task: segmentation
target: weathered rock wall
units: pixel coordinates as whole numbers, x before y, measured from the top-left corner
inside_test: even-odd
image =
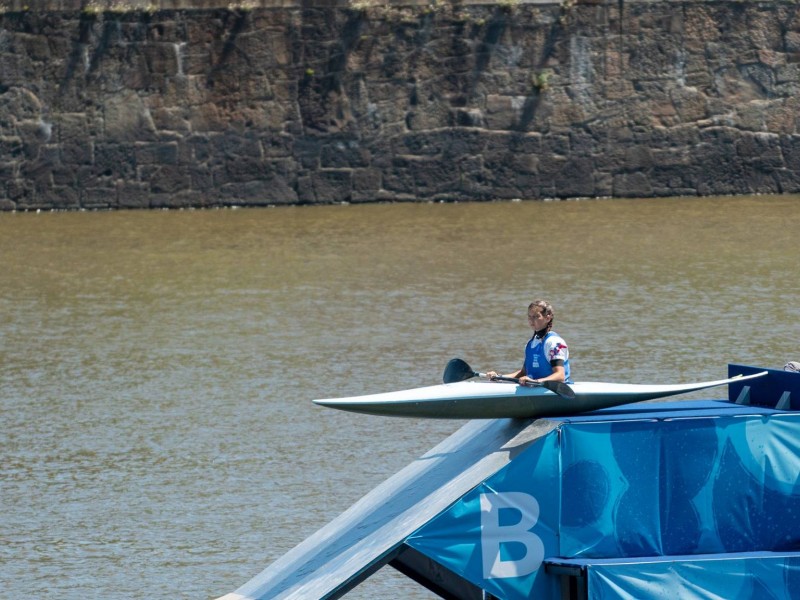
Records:
[[[376,6],[244,5],[235,8],[175,9],[57,5],[58,10],[9,5],[0,17],[0,209],[171,207],[414,200],[467,200],[593,196],[652,196],[800,192],[800,5],[794,2],[612,2],[567,5],[547,4]]]

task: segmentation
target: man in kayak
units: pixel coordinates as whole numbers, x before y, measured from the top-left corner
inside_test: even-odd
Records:
[[[568,347],[564,339],[552,330],[554,315],[554,311],[551,304],[544,300],[536,300],[528,306],[528,322],[534,334],[526,346],[524,363],[522,368],[515,372],[503,376],[508,377],[519,378],[521,385],[544,381],[554,381],[571,383],[571,373]],[[490,371],[486,374],[491,378],[498,377],[498,372]]]

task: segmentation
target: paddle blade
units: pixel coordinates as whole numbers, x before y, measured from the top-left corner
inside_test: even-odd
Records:
[[[443,378],[443,383],[453,383],[467,380],[478,375],[467,363],[461,359],[455,358],[448,362],[444,371]]]
[[[540,384],[547,389],[554,392],[561,397],[572,401],[575,397],[575,391],[568,385],[566,383],[554,381],[544,381]]]

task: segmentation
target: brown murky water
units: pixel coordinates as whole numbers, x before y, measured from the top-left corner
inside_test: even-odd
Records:
[[[437,383],[447,359],[459,355],[481,370],[516,368],[527,336],[526,304],[535,297],[549,297],[557,309],[557,329],[569,342],[575,380],[668,383],[720,378],[731,361],[775,368],[800,357],[800,281],[797,258],[800,197],[755,197],[547,203],[384,205],[218,211],[0,214],[0,406],[2,410],[0,485],[0,572],[4,596],[60,599],[211,598],[232,591],[385,479],[459,427],[459,422],[388,419],[327,411],[310,404],[312,398],[393,390]],[[347,597],[428,599],[434,597],[387,567]]]

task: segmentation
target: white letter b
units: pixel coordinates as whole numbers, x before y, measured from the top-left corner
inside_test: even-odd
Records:
[[[480,495],[483,572],[484,579],[518,577],[527,575],[539,569],[544,557],[544,545],[540,538],[530,530],[537,523],[539,516],[539,504],[535,497],[522,492],[506,492]],[[525,554],[522,558],[502,560],[500,550],[503,543],[515,543],[524,545]],[[520,515],[518,522],[507,525],[500,525],[500,509],[512,509]]]

